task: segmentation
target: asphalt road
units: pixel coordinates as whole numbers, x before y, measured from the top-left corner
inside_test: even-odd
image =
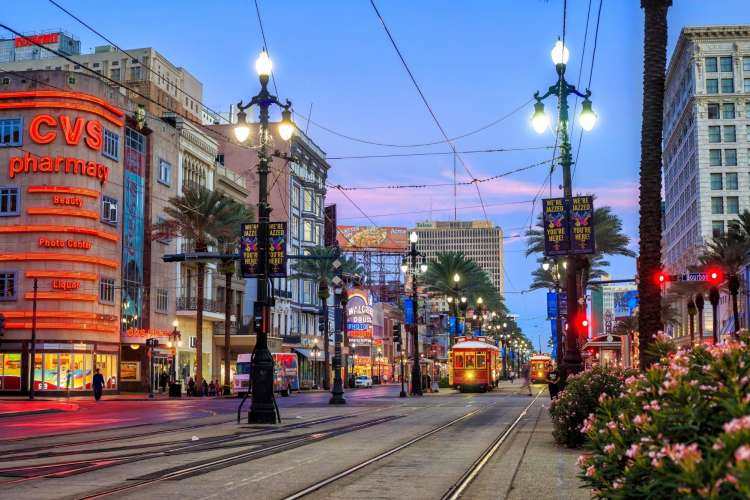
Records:
[[[495,438],[502,433],[535,400],[510,388],[485,394],[460,394],[447,390],[417,398],[399,398],[397,385],[347,391],[348,405],[330,406],[327,393],[306,393],[278,399],[283,423],[271,427],[235,423],[238,400],[199,399],[172,401],[125,401],[81,402],[75,411],[1,419],[3,434],[0,445],[0,498],[84,498],[96,495],[107,498],[146,498],[172,496],[191,499],[226,498],[286,498],[301,493],[304,498],[442,498]],[[491,491],[485,477],[476,491]]]

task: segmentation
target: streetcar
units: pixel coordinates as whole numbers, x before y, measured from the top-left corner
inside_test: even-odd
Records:
[[[272,353],[274,361],[274,392],[278,392],[283,396],[289,396],[293,390],[300,390],[299,379],[298,361],[296,353]],[[250,387],[250,378],[252,369],[251,362],[252,354],[239,354],[237,359],[236,372],[233,382],[233,392],[241,397],[247,393]]]
[[[548,375],[552,368],[552,360],[550,356],[545,354],[535,354],[530,357],[529,363],[530,365],[530,381],[533,383],[545,383],[548,379]]]
[[[498,347],[489,342],[486,337],[457,337],[456,342],[449,353],[449,384],[454,388],[464,392],[476,390],[483,392],[490,390],[497,386],[502,370]]]

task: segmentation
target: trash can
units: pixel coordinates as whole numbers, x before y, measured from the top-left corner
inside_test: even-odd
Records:
[[[182,390],[181,387],[182,387],[180,383],[170,383],[169,386],[169,397],[174,397],[178,398],[181,397]]]

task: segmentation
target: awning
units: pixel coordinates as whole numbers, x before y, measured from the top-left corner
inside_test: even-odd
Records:
[[[297,348],[292,348],[293,351],[301,355],[306,358],[310,358],[312,357],[311,352],[309,349]]]

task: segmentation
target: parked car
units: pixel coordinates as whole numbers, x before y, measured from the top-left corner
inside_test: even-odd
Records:
[[[371,388],[373,387],[373,383],[371,377],[364,375],[362,376],[357,376],[355,380],[355,387],[358,388]]]

